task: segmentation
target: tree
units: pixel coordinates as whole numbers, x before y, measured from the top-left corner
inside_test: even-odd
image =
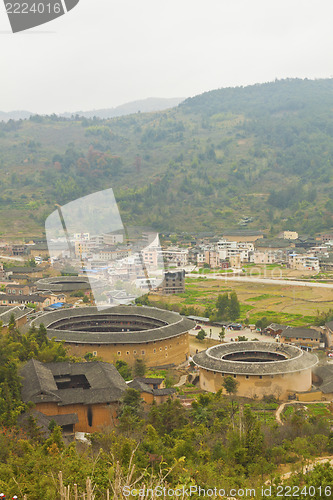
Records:
[[[142,409],[142,401],[140,391],[136,390],[132,388],[128,388],[125,393],[123,397],[122,402],[120,413],[118,418],[119,422],[119,426],[121,430],[131,434],[137,426],[139,422]]]
[[[196,336],[197,339],[201,341],[204,340],[207,335],[207,333],[202,329],[201,328]]]
[[[255,324],[256,328],[259,328],[261,331],[265,329],[269,324],[269,320],[265,317],[260,318],[262,319],[257,320],[257,322]]]
[[[218,334],[221,342],[224,340],[225,336],[225,330],[224,326],[222,326],[222,330],[218,333],[220,334]]]
[[[124,379],[125,380],[131,380],[132,376],[131,370],[127,363],[125,361],[121,360],[116,360],[115,366],[118,371],[120,374]]]
[[[240,315],[240,306],[236,292],[231,292],[230,294],[228,312],[229,310],[229,319],[234,320],[236,320]]]
[[[238,381],[233,377],[229,375],[225,377],[224,378],[222,384],[223,387],[229,395],[233,395],[237,393],[238,387]]]
[[[134,377],[144,377],[146,370],[146,366],[143,359],[136,359],[134,364],[134,368],[133,371]]]
[[[232,408],[231,413],[231,417],[233,426],[234,428],[234,405],[233,394],[234,396],[237,392],[238,388],[238,383],[235,379],[235,378],[229,375],[229,376],[224,377],[222,384],[223,387],[228,394],[231,398],[231,404]]]
[[[14,329],[16,325],[15,318],[14,314],[12,313],[9,320],[9,324],[8,325],[10,330]]]
[[[222,320],[225,319],[229,319],[228,315],[229,301],[228,293],[223,293],[225,294],[220,294],[217,299],[216,305],[217,311],[217,317]]]

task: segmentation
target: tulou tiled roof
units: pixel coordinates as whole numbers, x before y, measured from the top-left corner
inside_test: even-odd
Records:
[[[304,351],[298,347],[289,345],[270,342],[249,341],[247,342],[236,342],[214,346],[195,355],[192,359],[196,365],[207,370],[228,374],[251,375],[275,375],[302,371],[314,367],[318,362],[317,356]],[[229,359],[224,359],[224,356],[236,353],[252,353],[265,352],[283,355],[285,359],[273,361],[254,362],[246,361],[233,361]]]
[[[333,393],[333,365],[327,365],[323,366],[317,366],[314,372],[322,381],[321,385],[319,386],[320,392],[321,390],[324,394]]]
[[[74,404],[91,404],[115,402],[120,400],[124,391],[127,389],[127,385],[114,366],[108,363],[102,362],[78,363],[60,362],[62,363],[42,363],[33,359],[25,364],[21,370],[20,374],[23,378],[22,385],[22,398],[24,402],[42,403],[55,402],[60,406],[64,406]],[[63,380],[74,376],[84,376],[88,384],[89,388],[58,388],[56,381],[60,379]]]
[[[119,343],[123,344],[144,343],[168,339],[187,332],[195,326],[195,323],[187,318],[182,316],[177,313],[150,307],[128,306],[116,306],[104,309],[100,311],[95,307],[87,307],[68,309],[51,312],[43,314],[33,321],[33,325],[38,326],[43,323],[47,329],[48,337],[53,338],[57,341],[64,341],[70,343],[85,344],[114,344]],[[66,329],[57,329],[56,326],[63,320],[80,320],[86,318],[91,322],[95,318],[101,320],[115,319],[121,321],[130,322],[136,320],[147,320],[151,323],[156,322],[156,327],[152,327],[138,331],[131,331],[113,332],[107,331],[103,332],[71,330],[69,327]]]

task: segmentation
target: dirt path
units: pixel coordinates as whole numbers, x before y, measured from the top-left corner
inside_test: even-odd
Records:
[[[313,460],[308,461],[305,466],[305,471],[308,472],[312,471],[317,464],[323,464],[329,462],[332,467],[333,463],[333,456],[331,455],[332,456],[320,457],[319,457]],[[282,481],[283,480],[290,478],[294,473],[295,475],[295,471],[289,471],[279,476],[280,477]],[[264,483],[266,484],[270,484],[271,480],[269,480]]]
[[[281,404],[277,409],[275,413],[276,419],[279,424],[284,425],[284,423],[281,418],[281,414],[283,411],[286,405],[300,405],[300,404],[305,406],[309,404],[319,404],[317,403],[324,404],[331,404],[331,401],[312,401],[308,402],[296,401],[289,401]]]

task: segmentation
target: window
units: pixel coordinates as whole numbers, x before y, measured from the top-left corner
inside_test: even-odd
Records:
[[[160,347],[159,350],[162,351],[162,347]]]
[[[118,355],[120,356],[121,355],[121,351],[118,351],[117,354]]]
[[[142,355],[145,355],[145,351],[143,349],[141,352]]]
[[[136,356],[137,352],[136,349],[135,351],[134,349],[133,354],[135,354]]]
[[[167,346],[165,346],[165,350],[167,350]]]
[[[128,351],[127,350],[126,355],[129,355],[131,353]]]
[[[88,407],[87,414],[87,418],[89,427],[92,427],[93,417],[93,415],[91,407]]]
[[[95,356],[97,356],[97,351],[93,351],[93,356],[97,357]]]
[[[249,377],[250,376],[246,375],[246,379],[249,379]]]
[[[156,353],[156,349],[154,349],[153,351],[154,355]]]
[[[259,379],[262,379],[262,375],[259,375]]]

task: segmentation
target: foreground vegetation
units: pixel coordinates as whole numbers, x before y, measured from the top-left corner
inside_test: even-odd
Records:
[[[117,427],[103,429],[90,435],[87,443],[75,442],[65,445],[59,427],[50,425],[51,437],[43,438],[34,420],[30,419],[23,431],[16,425],[18,414],[27,409],[20,399],[20,381],[17,374],[22,363],[33,357],[42,361],[61,361],[67,358],[63,347],[47,339],[43,326],[24,335],[19,333],[13,320],[8,333],[1,332],[0,343],[1,368],[0,373],[1,394],[0,465],[0,489],[11,495],[27,495],[28,500],[54,500],[67,497],[61,495],[58,471],[62,471],[63,491],[69,484],[73,495],[76,487],[79,499],[87,489],[87,477],[91,480],[91,498],[106,499],[109,491],[109,498],[126,498],[124,486],[139,489],[144,487],[191,488],[256,488],[258,492],[266,480],[281,483],[280,475],[288,470],[298,470],[299,474],[289,479],[294,484],[333,484],[332,469],[321,465],[305,477],[302,472],[312,458],[333,453],[332,410],[330,406],[323,409],[320,405],[309,412],[302,408],[284,413],[284,426],[278,425],[274,417],[278,403],[272,396],[261,402],[238,398],[236,382],[230,377],[232,384],[226,379],[226,389],[230,395],[201,393],[185,387],[182,396],[159,405],[143,406],[138,392],[132,389],[128,390],[119,406]],[[182,399],[190,398],[190,406],[182,406]],[[145,369],[139,362],[134,370]],[[310,477],[316,483],[309,483]],[[155,498],[150,495],[141,498]]]

